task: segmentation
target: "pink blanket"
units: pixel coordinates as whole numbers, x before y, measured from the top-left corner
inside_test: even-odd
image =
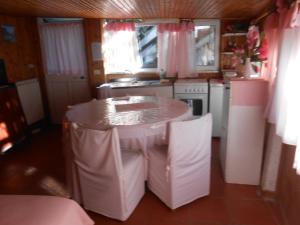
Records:
[[[75,201],[68,199],[59,197],[49,196],[42,196],[20,195],[0,195],[0,225],[68,225],[93,225],[94,223],[88,216],[85,212]]]

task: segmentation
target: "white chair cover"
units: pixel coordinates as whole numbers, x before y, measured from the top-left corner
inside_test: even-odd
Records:
[[[81,127],[72,122],[71,131],[71,145],[78,174],[83,206],[87,209],[104,215],[116,219],[124,221],[128,218],[133,211],[144,194],[145,190],[144,185],[144,164],[143,155],[138,152],[123,151],[121,156],[119,136],[116,128],[106,131],[94,130]]]
[[[166,205],[172,209],[174,209],[193,201],[200,197],[208,195],[210,187],[210,173],[211,151],[212,123],[211,113],[194,120],[186,121],[178,121],[170,122],[170,127],[169,144],[166,148],[162,146],[149,150],[149,175],[148,179],[149,189],[159,197]]]
[[[93,225],[94,223],[89,217],[86,213],[75,201],[65,198],[58,197],[52,196],[43,196],[21,195],[0,195],[0,224],[3,225]]]

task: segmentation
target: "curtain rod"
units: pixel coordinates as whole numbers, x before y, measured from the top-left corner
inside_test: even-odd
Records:
[[[262,23],[266,18],[267,17],[273,13],[276,12],[277,8],[276,6],[274,7],[261,15],[257,18],[252,21],[251,22],[252,25],[256,25]]]
[[[265,18],[267,17],[271,14],[277,11],[277,7],[276,4],[273,8],[268,11],[264,13],[253,21],[251,21],[251,23],[252,25],[256,25],[264,21]],[[294,4],[299,3],[300,3],[300,0],[290,0],[292,1],[288,1],[285,3],[289,6],[287,7],[292,7]]]
[[[193,19],[183,18],[177,19],[173,18],[175,19],[105,19],[105,22],[125,22],[142,23],[172,23],[189,22],[193,22]]]

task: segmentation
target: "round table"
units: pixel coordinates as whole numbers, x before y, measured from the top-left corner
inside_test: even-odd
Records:
[[[69,122],[74,122],[84,127],[91,129],[95,129],[106,130],[116,126],[119,134],[121,149],[141,149],[144,153],[155,144],[167,144],[168,138],[167,123],[171,121],[188,119],[191,113],[187,104],[179,100],[152,96],[124,96],[126,97],[110,98],[99,100],[95,99],[89,102],[72,106],[66,114],[66,117]]]
[[[68,124],[73,122],[88,129],[98,129],[102,130],[109,129],[113,127],[117,127],[119,135],[121,150],[142,151],[147,158],[148,151],[153,145],[168,144],[168,134],[167,123],[171,121],[188,119],[192,114],[187,104],[179,100],[150,96],[127,96],[125,97],[111,98],[100,100],[93,100],[89,102],[80,104],[73,106],[67,111],[65,119]],[[71,148],[69,136],[66,127],[64,130],[64,138],[67,169],[67,177],[75,199],[79,199],[80,194],[75,185],[77,181],[72,160]],[[145,170],[145,180],[147,176],[147,170]],[[145,165],[147,164],[147,160],[145,160]]]
[[[127,97],[111,98],[100,100],[95,99],[89,102],[72,106],[70,110],[66,114],[66,116],[69,121],[79,123],[79,124],[88,128],[105,130],[112,127],[129,126],[137,126],[152,125],[158,123],[165,123],[174,119],[178,119],[188,113],[188,108],[187,104],[181,101],[173,99],[150,96],[125,96]]]

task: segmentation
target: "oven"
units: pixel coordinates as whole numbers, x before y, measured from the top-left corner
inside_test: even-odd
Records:
[[[191,106],[194,117],[195,116],[200,116],[205,115],[208,111],[208,84],[205,80],[201,80],[197,79],[198,80],[179,80],[175,82],[174,87],[174,97],[187,103],[190,108]]]

